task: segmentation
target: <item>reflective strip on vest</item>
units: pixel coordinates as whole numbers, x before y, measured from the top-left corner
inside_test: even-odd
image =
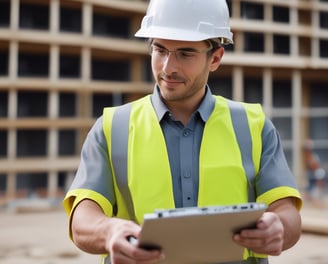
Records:
[[[234,130],[238,143],[241,153],[243,166],[245,170],[246,175],[248,179],[248,202],[256,202],[256,195],[254,182],[256,173],[252,156],[252,140],[249,126],[245,109],[242,103],[230,100],[228,100],[229,107]]]
[[[113,117],[112,126],[112,137],[111,144],[112,162],[113,168],[115,172],[115,176],[117,185],[125,201],[127,208],[129,214],[132,220],[136,220],[135,213],[133,203],[130,192],[128,186],[127,162],[128,152],[128,145],[129,119],[131,108],[131,104],[127,104],[117,108]]]

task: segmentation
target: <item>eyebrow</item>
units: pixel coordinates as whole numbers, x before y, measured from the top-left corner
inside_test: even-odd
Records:
[[[198,52],[200,51],[195,48],[189,47],[182,47],[175,50],[181,51],[192,52]],[[163,49],[170,50],[168,49],[164,46],[156,42],[153,42],[152,45],[156,46]]]

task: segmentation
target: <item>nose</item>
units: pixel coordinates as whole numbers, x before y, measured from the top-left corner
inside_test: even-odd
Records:
[[[171,51],[172,52],[169,52],[167,56],[163,59],[163,64],[162,69],[165,74],[169,75],[177,71],[178,63],[176,55],[176,53]]]

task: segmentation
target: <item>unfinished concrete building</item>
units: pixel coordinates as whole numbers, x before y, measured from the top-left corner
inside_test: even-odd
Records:
[[[61,197],[65,191],[66,184],[78,166],[81,147],[88,131],[95,120],[102,112],[102,107],[121,104],[137,98],[152,91],[153,85],[150,62],[145,42],[133,37],[146,10],[148,1],[128,0],[0,0],[0,202],[33,195],[50,198]],[[234,0],[230,0],[231,22],[235,45],[228,46],[220,69],[211,76],[210,83],[214,93],[238,100],[261,103],[267,113],[279,130],[289,163],[301,186],[303,181],[302,144],[306,138],[313,138],[316,152],[320,155],[324,167],[328,168],[328,1],[320,0]]]

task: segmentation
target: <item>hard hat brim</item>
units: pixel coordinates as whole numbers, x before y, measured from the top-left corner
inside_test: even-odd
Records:
[[[138,30],[135,34],[135,37],[146,38],[152,38],[172,40],[183,41],[201,41],[214,38],[218,38],[218,33],[211,35],[207,33],[197,32],[190,30],[169,28],[165,27],[153,26],[146,29],[142,29]],[[232,39],[232,35],[227,27],[227,29],[222,29],[222,31],[225,31],[225,34],[231,34],[231,39],[224,39],[226,40],[226,44],[233,43]]]

